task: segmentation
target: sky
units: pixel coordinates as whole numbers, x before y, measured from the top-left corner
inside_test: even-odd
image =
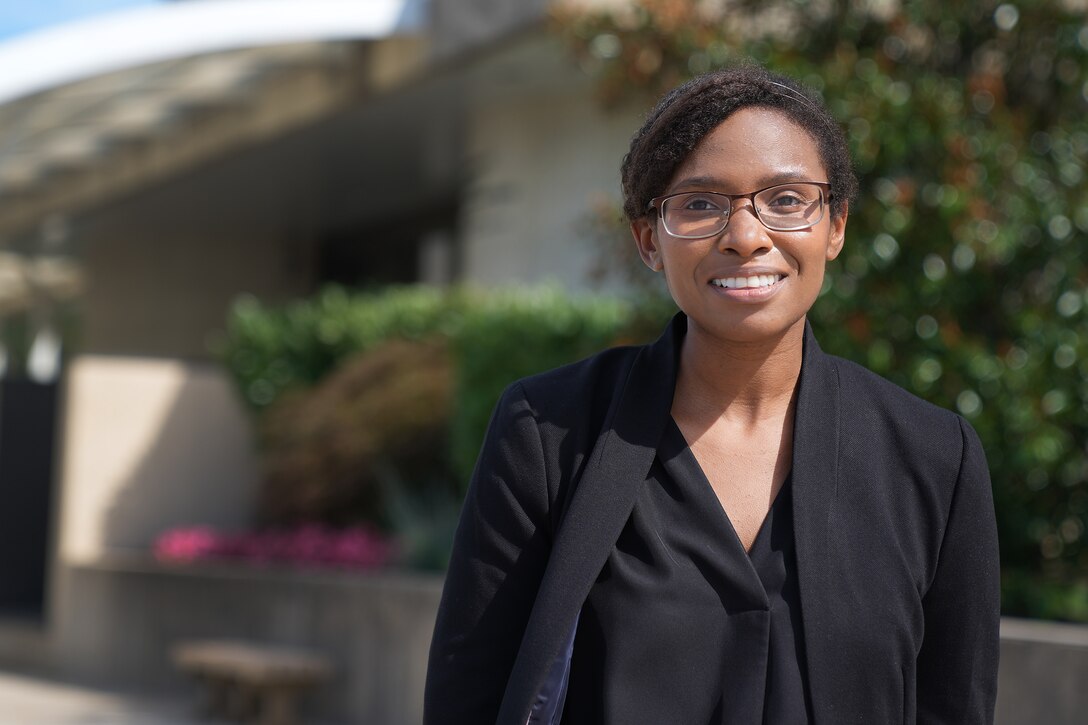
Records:
[[[160,4],[163,0],[0,0],[0,43],[25,33],[65,22],[82,19],[101,13],[144,5]]]

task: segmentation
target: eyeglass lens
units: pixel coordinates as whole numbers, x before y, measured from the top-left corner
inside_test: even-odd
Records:
[[[821,187],[814,184],[792,183],[765,189],[754,195],[754,205],[757,218],[769,229],[777,231],[797,230],[815,225],[822,219],[824,208],[824,199]],[[694,238],[710,236],[721,232],[728,224],[732,209],[730,196],[713,192],[692,192],[672,196],[662,201],[661,212],[666,229],[672,236]]]

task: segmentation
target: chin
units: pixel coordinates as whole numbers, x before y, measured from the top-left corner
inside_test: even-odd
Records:
[[[688,314],[689,327],[694,326],[723,342],[747,344],[774,343],[779,341],[793,333],[800,334],[806,321],[806,314],[781,318],[770,318],[760,315],[747,315],[741,318],[729,319],[719,316],[708,319]]]

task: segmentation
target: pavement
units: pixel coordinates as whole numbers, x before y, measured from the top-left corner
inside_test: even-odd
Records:
[[[195,716],[193,702],[161,700],[126,694],[101,691],[30,676],[0,672],[0,725],[228,725],[220,721]]]

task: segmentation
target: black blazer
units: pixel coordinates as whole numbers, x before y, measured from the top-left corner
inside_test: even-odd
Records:
[[[998,660],[999,576],[996,528],[988,470],[978,436],[963,418],[921,400],[857,365],[823,353],[806,328],[795,420],[793,462],[794,525],[809,687],[815,723],[992,723]],[[679,346],[687,321],[679,314],[656,344],[618,349],[511,385],[497,405],[464,505],[432,641],[425,696],[425,723],[524,725],[538,692],[633,505],[639,485],[645,481],[671,408]]]

